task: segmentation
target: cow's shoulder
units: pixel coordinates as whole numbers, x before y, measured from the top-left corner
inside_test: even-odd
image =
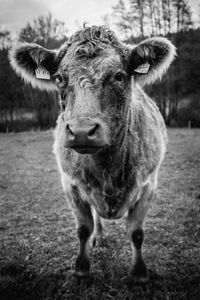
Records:
[[[130,147],[129,148],[135,161],[136,160],[138,168],[138,172],[141,173],[143,178],[144,178],[154,170],[161,162],[163,160],[166,149],[167,137],[167,133],[165,124],[162,116],[157,106],[153,100],[147,96],[145,92],[138,86],[134,91],[133,96],[131,107],[131,119],[129,125],[129,136],[128,138]]]
[[[151,133],[158,136],[158,138],[163,138],[166,143],[167,140],[166,125],[159,109],[157,105],[144,91],[139,85],[136,85],[134,93],[135,95],[135,99],[133,94],[132,101],[132,108],[135,112],[135,116],[137,124],[140,129],[140,130]]]

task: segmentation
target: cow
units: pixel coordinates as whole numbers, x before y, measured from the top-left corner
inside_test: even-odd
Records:
[[[166,150],[167,134],[164,121],[156,105],[141,88],[145,85],[153,83],[165,73],[176,55],[175,47],[169,40],[163,37],[157,37],[149,38],[133,46],[128,46],[118,40],[114,32],[104,26],[84,26],[81,30],[77,31],[59,49],[49,50],[37,44],[31,43],[18,43],[10,50],[10,62],[17,74],[34,87],[48,91],[57,90],[59,95],[60,110],[55,131],[54,151],[61,177],[62,185],[68,202],[75,218],[78,238],[80,243],[80,248],[75,264],[75,275],[79,278],[84,278],[90,276],[90,264],[89,253],[90,245],[94,246],[102,237],[103,227],[101,219],[118,219],[122,217],[126,218],[126,226],[127,236],[131,243],[132,253],[131,277],[134,282],[146,282],[148,278],[148,272],[142,254],[142,246],[144,238],[144,231],[143,227],[145,216],[156,192],[158,172]]]

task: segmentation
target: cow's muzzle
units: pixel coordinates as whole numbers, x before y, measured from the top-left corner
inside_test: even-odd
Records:
[[[65,147],[67,148],[71,148],[77,152],[81,154],[94,154],[104,146],[104,143],[102,143],[101,134],[101,126],[100,122],[95,121],[87,118],[88,119],[76,120],[72,120],[67,122],[66,127],[66,136]]]

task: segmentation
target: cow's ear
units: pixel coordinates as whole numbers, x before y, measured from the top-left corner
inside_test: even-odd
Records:
[[[136,81],[143,85],[151,83],[158,79],[161,79],[163,75],[167,70],[176,55],[176,51],[174,45],[170,41],[165,38],[158,37],[156,38],[150,38],[145,40],[132,49],[130,55],[128,65],[128,70],[129,74],[134,76],[135,80]]]
[[[13,47],[10,51],[9,55],[11,64],[16,73],[24,79],[26,83],[31,83],[32,86],[38,88],[42,90],[56,90],[55,80],[54,82],[53,77],[58,67],[57,56],[57,50],[49,50],[42,47],[36,44],[23,43],[19,43]]]

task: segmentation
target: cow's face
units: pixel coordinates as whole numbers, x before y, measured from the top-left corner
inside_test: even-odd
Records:
[[[127,48],[118,41],[112,32],[102,27],[98,27],[94,26],[83,30],[75,34],[67,44],[55,51],[45,49],[35,44],[22,44],[14,48],[10,53],[11,63],[14,68],[26,81],[31,82],[33,86],[48,90],[57,89],[59,93],[62,110],[62,120],[65,131],[66,138],[65,147],[73,149],[79,153],[83,154],[94,153],[106,147],[112,146],[119,142],[126,126],[127,117],[132,97],[132,86],[136,82],[143,84],[151,82],[162,76],[170,64],[174,56],[175,52],[174,48],[168,40],[162,38],[148,39],[132,49]],[[49,79],[40,79],[35,75],[35,71],[38,67],[47,70]]]
[[[70,48],[63,58],[55,75],[57,87],[60,95],[62,105],[64,110],[63,117],[66,128],[66,141],[65,146],[72,148],[80,153],[93,153],[108,146],[115,144],[118,138],[118,134],[126,120],[126,112],[130,103],[131,95],[131,76],[127,74],[124,58],[114,49],[110,47],[105,48],[89,49],[84,46],[84,48],[77,48],[80,50],[75,53],[77,46]],[[88,53],[90,51],[93,53]]]

